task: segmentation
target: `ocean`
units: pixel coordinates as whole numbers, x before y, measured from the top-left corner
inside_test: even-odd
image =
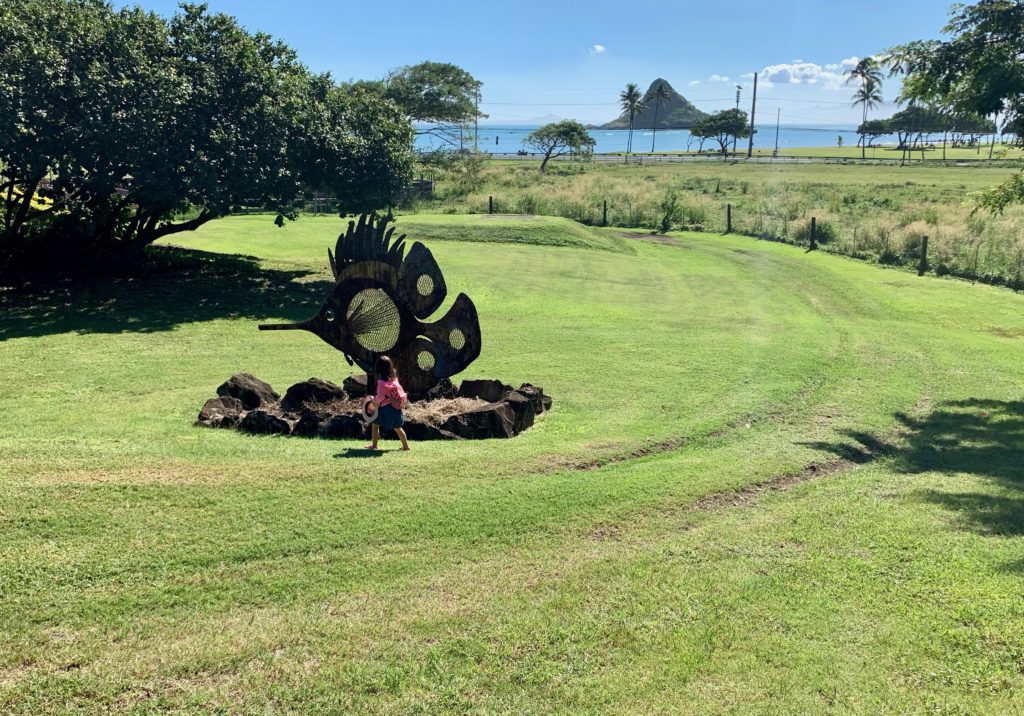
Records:
[[[800,147],[837,147],[839,137],[843,137],[843,146],[855,146],[858,140],[854,126],[823,127],[800,127],[781,125],[778,132],[778,145],[780,149]],[[537,126],[514,126],[480,125],[479,130],[478,146],[480,150],[496,154],[503,153],[514,154],[527,148],[523,145],[523,139]],[[664,152],[696,150],[696,144],[687,130],[658,130],[656,139],[655,152]],[[628,130],[591,129],[589,134],[596,140],[595,153],[623,152],[627,147]],[[764,125],[759,124],[754,139],[754,148],[771,150],[775,147],[776,128],[774,124]],[[637,152],[651,152],[652,130],[634,130],[633,150]],[[416,141],[416,148],[423,150],[437,149],[443,145],[442,140],[429,135],[418,135]],[[467,148],[474,148],[474,138],[472,128],[463,134],[462,145]],[[877,138],[873,144],[895,143],[896,136]],[[704,149],[717,148],[717,144],[712,141],[704,143]],[[748,140],[743,138],[738,144],[745,148]]]

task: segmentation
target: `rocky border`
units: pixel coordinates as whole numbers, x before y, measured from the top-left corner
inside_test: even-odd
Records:
[[[213,428],[232,428],[254,434],[287,435],[341,439],[367,438],[369,431],[352,402],[366,396],[366,377],[362,375],[347,377],[341,386],[315,378],[291,386],[283,397],[267,383],[247,373],[239,373],[217,388],[217,397],[207,400],[199,414],[196,425]],[[411,440],[503,439],[512,438],[533,426],[536,418],[551,408],[552,401],[541,388],[527,383],[515,388],[498,380],[465,380],[457,387],[447,378],[423,396],[411,396],[416,401],[447,401],[454,406],[469,402],[475,407],[450,414],[441,422],[406,419],[405,430]]]

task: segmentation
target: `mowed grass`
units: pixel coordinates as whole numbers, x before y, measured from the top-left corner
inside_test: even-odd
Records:
[[[668,227],[725,233],[730,205],[734,232],[806,245],[811,218],[817,219],[828,251],[887,265],[898,264],[916,272],[923,235],[929,237],[929,271],[1010,286],[1024,286],[1024,207],[1011,207],[998,217],[977,209],[976,194],[1005,181],[1020,169],[1019,162],[949,166],[911,162],[905,166],[829,163],[779,164],[712,161],[645,164],[556,162],[542,176],[534,160],[496,160],[486,162],[478,171],[439,175],[433,199],[415,203],[416,212],[486,214],[493,205],[494,212],[560,216],[587,224],[652,229]]]
[[[0,294],[0,456],[0,712],[463,712],[1004,713],[1021,711],[1024,682],[1024,495],[1024,298],[1009,291],[905,273],[750,239],[677,233],[672,246],[545,220],[398,217],[400,228],[430,244],[451,290],[471,295],[480,310],[485,350],[467,375],[541,384],[555,398],[554,410],[512,441],[415,444],[413,452],[360,457],[357,442],[258,437],[191,426],[201,404],[231,373],[248,370],[282,389],[312,375],[338,381],[349,371],[338,353],[309,334],[257,332],[257,322],[309,316],[329,286],[325,250],[344,227],[338,219],[306,217],[278,231],[265,216],[217,221],[158,255],[176,271],[40,295]]]

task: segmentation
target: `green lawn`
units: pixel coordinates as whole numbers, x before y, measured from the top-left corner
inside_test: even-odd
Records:
[[[369,713],[1004,713],[1024,711],[1024,367],[1024,296],[1002,289],[910,274],[779,244],[705,234],[673,234],[674,244],[647,242],[557,219],[399,216],[399,228],[430,243],[451,293],[468,292],[479,308],[485,348],[468,375],[544,385],[555,408],[516,440],[414,444],[412,453],[355,458],[356,442],[263,437],[192,427],[197,410],[223,379],[245,369],[283,389],[312,375],[339,381],[348,369],[338,353],[307,333],[259,333],[256,323],[312,315],[329,285],[325,251],[343,227],[337,219],[306,217],[278,231],[267,216],[222,219],[157,254],[166,270],[138,278],[31,295],[0,292],[0,625],[0,713],[218,712]]]
[[[800,242],[813,217],[830,232],[829,251],[878,263],[897,263],[917,269],[922,235],[929,235],[929,264],[935,272],[1012,286],[1024,284],[1024,206],[1014,206],[998,216],[977,209],[975,194],[1004,182],[1024,166],[1019,162],[957,166],[915,162],[901,165],[814,163],[784,164],[711,161],[644,164],[568,162],[552,164],[545,175],[538,172],[538,160],[496,160],[486,162],[478,172],[466,171],[434,175],[437,183],[432,199],[414,203],[418,214],[485,214],[490,211],[563,217],[587,224],[656,229],[666,221],[671,228],[723,232],[727,229],[727,207],[731,206],[733,230],[786,242]]]

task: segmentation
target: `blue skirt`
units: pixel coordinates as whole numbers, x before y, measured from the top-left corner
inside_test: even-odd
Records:
[[[404,416],[402,411],[390,405],[386,405],[379,408],[379,415],[376,422],[381,429],[393,429],[402,427],[404,423]]]

